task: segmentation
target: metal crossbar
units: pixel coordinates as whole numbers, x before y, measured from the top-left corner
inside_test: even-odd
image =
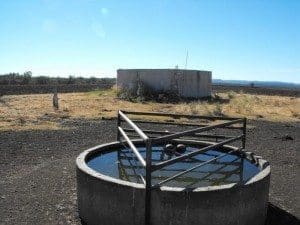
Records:
[[[176,114],[172,113],[154,112],[140,112],[126,111],[122,110],[122,112],[129,115],[129,114],[136,115],[141,115],[146,116],[144,115],[155,116],[163,116],[167,117],[180,118],[185,117],[183,118],[188,118],[193,119],[191,118],[198,119],[217,120],[233,120],[237,118],[232,117],[228,117],[210,116],[195,115],[185,114]]]
[[[209,163],[217,160],[225,156],[227,156],[227,155],[237,151],[241,149],[236,149],[234,150],[227,152],[229,153],[224,153],[214,158],[199,164],[187,170],[181,172],[158,183],[159,186],[163,184],[180,176],[182,176],[182,175],[192,171]]]
[[[122,138],[126,141],[132,151],[140,163],[142,168],[145,168],[146,172],[146,178],[140,175],[141,179],[145,185],[146,192],[145,195],[145,225],[150,225],[151,205],[151,191],[154,187],[159,186],[209,163],[213,162],[227,155],[241,150],[245,148],[246,136],[246,118],[240,118],[205,116],[178,114],[167,113],[145,112],[138,112],[120,111],[119,109],[117,119],[117,140],[123,143]],[[186,137],[201,138],[216,138],[216,143],[213,143],[205,147],[183,154],[176,154],[176,157],[157,163],[152,165],[152,161],[158,161],[156,160],[152,160],[152,145],[181,140]],[[213,149],[238,140],[242,140],[242,147],[224,153],[206,161],[199,161],[199,163],[191,168],[182,171],[160,182],[153,187],[151,183],[152,177],[151,173],[172,164],[189,159],[197,162],[197,159],[193,158],[195,156],[206,152]],[[162,117],[167,117],[177,119],[181,118],[206,120],[213,121],[219,120],[224,122],[211,125],[198,124],[192,123],[163,122],[161,121],[147,121],[139,119],[131,119],[126,115],[133,115],[137,117],[141,116]],[[175,132],[152,130],[141,130],[135,123],[141,124],[146,123],[150,124],[183,126],[188,127],[198,127],[184,131]],[[232,136],[202,133],[219,128],[224,129],[234,129],[241,130],[243,134],[236,136]],[[146,146],[146,158],[145,160],[139,151],[129,137],[130,136],[137,136],[141,138]],[[132,128],[122,128],[122,122],[124,122]],[[151,134],[161,135],[149,137],[144,133]],[[217,139],[225,139],[222,141],[217,143]],[[237,124],[240,126],[233,126]],[[131,133],[137,133],[137,135]]]
[[[140,169],[145,167],[141,166],[138,166],[136,162],[137,158],[132,156],[127,156],[127,153],[129,152],[122,151],[118,151],[118,158],[120,167],[122,167],[124,169],[124,173],[125,177],[129,177],[131,175],[128,175],[125,171],[128,168],[132,169],[133,172],[138,182],[138,178],[141,179],[145,185],[144,179],[141,174],[138,174],[135,169]],[[122,163],[122,159],[126,159],[128,161],[129,165],[127,166]],[[135,165],[134,166],[131,161],[132,159],[135,163]],[[120,154],[122,153],[124,155],[123,158]],[[122,145],[126,148],[128,147],[124,145]],[[127,179],[128,181],[130,180],[128,179]],[[130,153],[132,153],[131,151]]]
[[[207,127],[207,125],[203,124],[186,123],[181,123],[169,122],[153,121],[149,121],[137,120],[133,119],[132,122],[143,124],[152,124],[169,125],[178,125],[185,126],[202,127]],[[243,128],[241,127],[234,127],[230,126],[232,127],[226,127],[226,129],[237,129],[239,130]]]
[[[156,138],[154,140],[155,143],[160,143],[164,141],[181,137],[187,135],[194,134],[197,132],[202,132],[210,130],[217,128],[221,128],[234,124],[238,123],[243,122],[243,119],[235,119],[235,120],[219,124],[207,126],[205,127],[197,128],[181,132],[175,133],[176,134],[171,134]]]
[[[138,133],[143,140],[147,140],[148,139],[147,135],[145,135],[143,131],[134,124],[122,111],[119,111],[119,114],[121,117],[123,119]]]
[[[135,146],[124,131],[121,127],[118,127],[119,131],[124,138],[127,142],[130,147],[135,154],[138,159],[143,166],[146,167],[146,163],[144,159]]]
[[[192,135],[198,137],[215,138],[231,138],[235,136],[220,135],[204,134],[196,133]],[[155,134],[162,134],[160,135],[166,134],[164,135],[169,134],[173,134],[176,132],[164,131],[148,130],[143,130],[144,133]],[[126,132],[133,132],[136,130],[130,129],[123,128],[125,129],[122,129]]]
[[[243,136],[244,135],[240,135],[240,136],[223,141],[215,144],[210,145],[195,151],[185,154],[182,155],[171,159],[154,165],[151,167],[153,168],[152,171],[154,171],[159,170],[159,169],[169,165],[192,157],[206,151],[219,147],[237,140],[242,138]]]

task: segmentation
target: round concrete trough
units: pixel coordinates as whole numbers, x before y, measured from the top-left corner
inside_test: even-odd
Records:
[[[246,157],[248,158],[260,168],[260,172],[243,185],[231,184],[215,186],[200,187],[192,190],[181,188],[162,186],[153,190],[151,196],[151,225],[264,225],[266,217],[270,178],[270,166],[266,161],[250,152],[246,152]],[[83,222],[89,225],[144,225],[145,188],[143,184],[134,183],[114,178],[97,172],[89,167],[86,162],[93,155],[111,149],[118,149],[121,145],[118,141],[106,144],[96,146],[81,153],[76,160],[77,172],[77,185],[78,205],[79,215]],[[224,146],[222,149],[229,151],[237,148],[230,146]],[[136,140],[133,144],[141,144],[141,141]],[[211,142],[200,142],[205,145],[211,144]]]

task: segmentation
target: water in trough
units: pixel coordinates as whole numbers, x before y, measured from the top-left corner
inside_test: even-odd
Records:
[[[243,184],[258,173],[261,172],[259,168],[247,159],[242,157],[239,154],[233,153],[225,156],[200,167],[164,184],[165,186],[176,187],[195,188],[200,187],[220,185],[234,183]],[[122,147],[118,149],[111,149],[96,155],[93,155],[87,159],[88,166],[100,173],[108,176],[127,181],[137,183],[143,183],[142,176],[145,180],[145,170],[141,165],[130,148]],[[156,184],[184,170],[185,170],[223,154],[225,150],[219,149],[213,149],[199,154],[191,158],[165,167],[152,173],[152,184]],[[164,150],[164,146],[152,146],[152,163],[155,164],[177,156],[175,155],[168,155]],[[202,146],[188,145],[186,149],[185,153],[192,152]],[[145,159],[145,147],[141,146],[137,148]]]

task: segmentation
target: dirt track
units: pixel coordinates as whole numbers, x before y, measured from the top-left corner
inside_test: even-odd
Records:
[[[81,224],[77,214],[76,199],[75,158],[83,149],[115,139],[115,121],[83,121],[61,121],[68,130],[45,131],[0,132],[0,148],[1,152],[0,165],[0,224]],[[271,163],[272,176],[271,180],[270,201],[275,206],[270,208],[271,212],[275,211],[283,215],[279,218],[275,218],[273,214],[269,216],[269,220],[275,220],[278,225],[283,217],[287,223],[281,225],[287,225],[291,214],[300,218],[299,202],[296,198],[299,192],[296,188],[296,177],[299,166],[296,155],[300,145],[300,123],[296,124],[263,122],[252,121],[249,127],[247,139],[247,149],[261,155]],[[295,140],[285,140],[284,135],[289,135]],[[276,224],[269,221],[269,225]]]

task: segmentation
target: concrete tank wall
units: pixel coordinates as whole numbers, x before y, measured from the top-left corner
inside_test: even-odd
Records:
[[[270,177],[270,167],[266,161],[256,156],[246,152],[251,158],[255,158],[262,169],[263,170],[244,185],[238,185],[232,184],[216,186],[200,187],[193,190],[186,190],[183,188],[175,188],[163,186],[152,191],[151,200],[151,225],[260,225],[264,225],[265,223],[269,189]],[[117,142],[113,143],[97,146],[82,153],[77,159],[77,180],[78,202],[79,215],[84,222],[89,225],[96,225],[100,223],[104,225],[144,225],[144,211],[145,189],[143,184],[133,183],[106,176],[91,169],[85,162],[89,156],[111,148],[119,147],[121,145]],[[228,151],[236,148],[228,146]]]
[[[177,93],[182,97],[191,98],[196,98],[207,97],[211,95],[211,90],[212,76],[210,71],[187,70],[169,69],[119,69],[117,72],[117,84],[118,88],[123,88],[131,90],[137,89],[138,83],[141,82],[147,86],[158,92],[169,92],[169,91]]]

